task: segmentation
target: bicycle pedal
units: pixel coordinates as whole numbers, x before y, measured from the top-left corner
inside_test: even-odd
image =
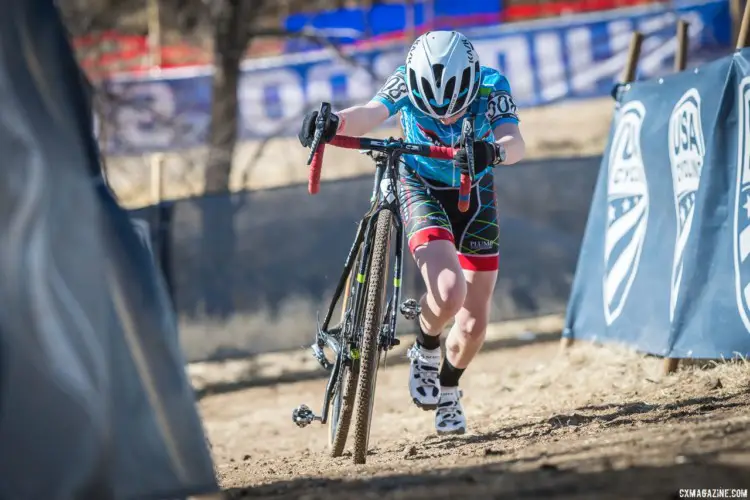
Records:
[[[307,405],[302,404],[292,412],[292,417],[293,421],[298,427],[303,428],[309,425],[316,420],[322,420],[321,417],[316,416],[312,411]]]
[[[416,319],[421,312],[421,307],[419,303],[414,299],[406,299],[400,306],[400,311],[404,317],[408,320],[412,320]]]

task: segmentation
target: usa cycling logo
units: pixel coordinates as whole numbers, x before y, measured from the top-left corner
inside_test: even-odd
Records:
[[[638,269],[646,233],[649,201],[647,181],[642,157],[640,139],[641,130],[646,111],[641,101],[631,101],[619,110],[609,158],[607,196],[607,222],[605,234],[605,272],[603,286],[604,311],[606,323],[610,325],[621,313],[626,301]]]
[[[748,259],[750,252],[750,148],[748,144],[750,140],[750,77],[745,77],[739,84],[738,136],[737,178],[736,183],[734,229],[734,263],[736,300],[740,316],[747,330],[750,331],[750,263]]]
[[[674,318],[674,314],[683,273],[683,256],[686,244],[691,234],[696,194],[698,189],[705,156],[705,146],[701,120],[701,99],[698,91],[693,88],[686,92],[676,104],[671,114],[668,133],[669,141],[669,150],[677,225],[671,281],[670,310],[670,323]]]

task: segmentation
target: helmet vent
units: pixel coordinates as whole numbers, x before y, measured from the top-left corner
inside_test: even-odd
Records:
[[[435,95],[431,87],[429,81],[425,78],[423,77],[421,78],[422,88],[424,92],[424,98],[428,101],[426,102],[435,101]]]
[[[471,73],[470,68],[465,68],[463,72],[461,80],[459,89],[458,89],[460,97],[456,100],[455,109],[458,110],[463,109],[468,100],[474,96],[468,95],[469,86],[471,82],[470,79]],[[461,95],[465,90],[466,92],[465,94]]]
[[[447,81],[444,93],[445,96],[449,96],[453,95],[454,91],[455,91],[456,79],[455,77],[452,77]]]
[[[455,115],[468,108],[478,95],[481,84],[481,68],[478,55],[472,43],[463,35],[456,31],[438,31],[425,33],[416,40],[406,59],[405,69],[410,101],[415,107],[433,118],[442,118]]]
[[[417,104],[418,108],[424,112],[428,113],[429,109],[423,99],[418,97],[414,95],[414,92],[417,91],[418,87],[416,75],[414,70],[410,68],[409,73],[409,83],[412,90],[411,94],[413,101]]]
[[[440,64],[434,64],[432,67],[436,85],[439,89],[442,85],[442,79],[445,67],[444,65]]]

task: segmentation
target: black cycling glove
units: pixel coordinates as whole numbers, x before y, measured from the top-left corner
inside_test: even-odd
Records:
[[[311,147],[314,137],[316,128],[316,123],[318,116],[318,110],[308,112],[305,116],[298,137],[303,147]],[[327,121],[326,122],[322,138],[323,142],[330,142],[335,136],[339,126],[339,118],[335,113],[330,113]]]
[[[502,145],[493,142],[481,141],[473,141],[475,172],[477,174],[489,167],[493,167],[504,162],[506,154],[505,149]],[[466,146],[462,146],[454,157],[453,161],[455,166],[463,170],[468,170],[468,162]]]

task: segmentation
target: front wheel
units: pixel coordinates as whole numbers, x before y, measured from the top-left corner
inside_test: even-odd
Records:
[[[353,413],[360,365],[359,360],[352,360],[350,365],[341,366],[342,373],[335,389],[329,419],[329,439],[330,453],[332,457],[338,457],[342,455],[345,447]],[[351,293],[351,278],[358,271],[359,255],[353,265],[346,282],[342,304],[341,319],[340,323],[343,328],[347,311],[350,307]],[[342,331],[341,340],[341,349],[347,348],[343,342],[344,337]],[[356,331],[357,326],[355,321],[354,330]]]
[[[338,457],[342,455],[345,448],[346,442],[354,407],[354,402],[359,371],[359,362],[355,360],[349,365],[342,366],[343,373],[340,378],[340,381],[333,398],[329,420],[329,439],[330,453],[332,457]]]
[[[365,313],[360,351],[360,370],[357,391],[357,400],[355,406],[355,434],[353,460],[355,464],[364,464],[366,460],[374,401],[376,379],[380,356],[379,338],[386,285],[385,278],[387,273],[392,216],[389,210],[383,210],[378,213],[372,255],[369,268],[367,289],[365,301]]]

